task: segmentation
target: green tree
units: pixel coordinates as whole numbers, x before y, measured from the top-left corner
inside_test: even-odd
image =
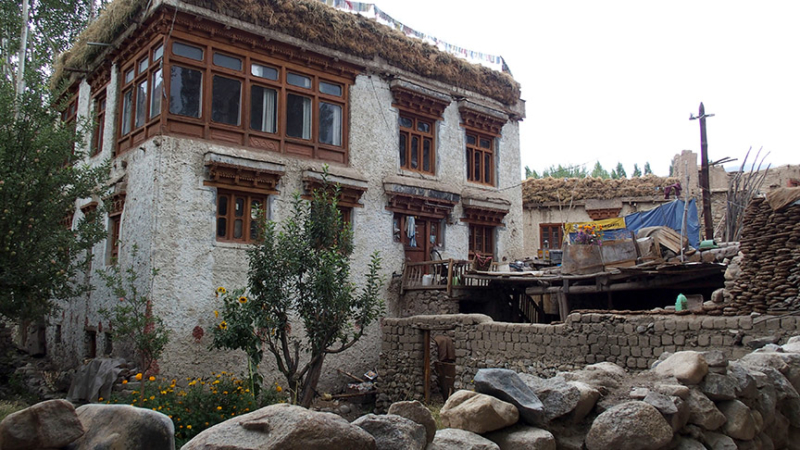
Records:
[[[632,174],[632,178],[639,177],[643,176],[642,175],[642,173],[638,166],[635,162]]]
[[[620,178],[616,170],[617,169],[612,169],[610,173],[610,178],[613,179],[618,179]]]
[[[581,165],[572,165],[562,166],[560,163],[557,167],[552,165],[547,169],[544,170],[542,174],[542,178],[550,177],[559,178],[584,178],[588,176],[587,169]]]
[[[540,175],[534,170],[530,170],[529,166],[525,166],[525,179],[533,178],[536,179],[540,178]]]
[[[593,169],[591,173],[591,176],[596,178],[609,179],[610,175],[608,171],[604,169],[599,161],[598,160],[595,164]]]
[[[249,250],[249,297],[238,304],[242,312],[238,314],[223,313],[223,321],[214,331],[214,346],[226,348],[241,348],[259,358],[262,341],[275,359],[278,370],[284,375],[296,401],[304,406],[310,406],[327,355],[343,352],[354,345],[383,311],[383,302],[379,295],[382,284],[379,274],[381,258],[374,252],[364,278],[364,284],[359,291],[350,278],[350,259],[353,249],[351,228],[343,219],[337,205],[338,189],[328,184],[326,177],[322,188],[315,190],[310,201],[303,200],[295,193],[292,215],[278,224],[264,220],[259,242]]]
[[[618,178],[627,178],[627,175],[625,170],[621,162],[618,162],[618,163],[615,170],[616,173]]]
[[[17,98],[12,80],[3,77],[0,81],[0,287],[4,294],[0,299],[0,315],[13,320],[39,319],[51,312],[56,299],[69,299],[85,291],[89,287],[75,281],[77,275],[87,269],[91,256],[90,248],[106,236],[100,214],[93,213],[72,224],[77,198],[103,197],[101,187],[108,175],[108,165],[102,165],[93,168],[80,164],[67,164],[71,160],[81,160],[82,152],[73,149],[77,137],[74,127],[60,124],[56,114],[48,108],[50,98],[48,93],[30,88]]]
[[[652,175],[653,173],[650,166],[649,162],[646,162],[644,166],[644,175]]]

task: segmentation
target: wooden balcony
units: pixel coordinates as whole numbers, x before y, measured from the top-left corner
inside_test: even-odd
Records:
[[[473,287],[484,287],[488,286],[489,281],[464,277],[470,273],[476,273],[473,261],[467,260],[444,259],[435,261],[426,261],[414,263],[406,263],[402,277],[401,294],[407,290],[446,290],[449,296],[454,288]],[[492,263],[490,271],[497,271],[497,263]]]

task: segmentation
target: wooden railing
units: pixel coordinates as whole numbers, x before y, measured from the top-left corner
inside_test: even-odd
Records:
[[[449,295],[453,288],[464,287],[479,287],[488,285],[488,280],[478,280],[465,277],[469,272],[474,272],[472,261],[466,260],[445,259],[443,260],[406,263],[403,274],[401,292],[408,290],[438,289],[442,290],[446,289]],[[492,264],[492,270],[496,270],[497,264]]]

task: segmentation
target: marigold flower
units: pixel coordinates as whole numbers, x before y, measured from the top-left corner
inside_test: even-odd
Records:
[[[217,406],[217,410],[222,410],[222,407],[221,406]]]
[[[281,386],[277,385],[276,388],[276,392],[280,393],[281,391],[282,393],[282,389]]]
[[[238,300],[241,304],[245,304],[248,300],[246,296],[240,296],[238,299]]]
[[[128,380],[123,380],[122,383],[123,385],[128,383]]]
[[[149,382],[150,380],[151,382],[156,380],[157,379],[153,376],[150,376],[149,378]]]
[[[216,309],[214,312],[215,318],[219,318],[219,313]]]
[[[150,400],[154,400],[155,398],[154,394],[153,396],[150,397]]]
[[[220,380],[216,380],[211,384],[215,385],[220,383]]]
[[[187,425],[186,427],[187,429],[191,429],[192,427],[192,425]]]
[[[103,397],[99,397],[98,400],[98,401],[102,402],[104,400]]]
[[[137,373],[135,377],[135,378],[137,381],[141,381],[143,377],[143,374],[141,373]]]

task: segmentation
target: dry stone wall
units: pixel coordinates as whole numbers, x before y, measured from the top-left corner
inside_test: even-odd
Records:
[[[747,346],[756,339],[771,336],[770,341],[781,342],[782,338],[800,333],[800,317],[744,316],[734,317],[687,315],[629,315],[572,313],[564,324],[555,325],[500,323],[480,314],[463,314],[384,319],[382,323],[382,348],[380,361],[381,389],[394,401],[424,398],[423,362],[424,354],[423,331],[429,329],[431,338],[441,334],[449,336],[454,342],[456,357],[455,389],[471,389],[475,373],[482,368],[502,368],[548,377],[560,371],[578,370],[589,364],[611,362],[629,370],[646,370],[665,352],[719,350],[730,359],[738,359],[753,350]]]

